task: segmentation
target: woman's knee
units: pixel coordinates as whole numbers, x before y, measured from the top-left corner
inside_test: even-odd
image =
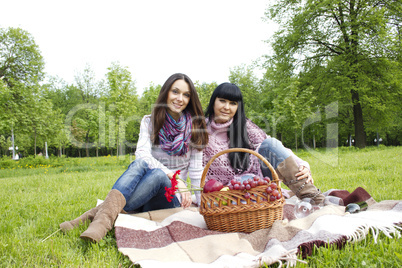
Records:
[[[128,167],[128,169],[132,169],[137,168],[146,169],[148,168],[148,164],[145,160],[141,159],[137,159],[133,161]]]
[[[152,178],[152,181],[157,182],[162,185],[169,186],[171,185],[171,182],[169,178],[165,172],[158,168],[156,168],[149,171],[150,172],[148,176],[150,178]]]
[[[133,190],[138,183],[146,173],[149,168],[148,169],[148,164],[144,161],[140,159],[133,161],[128,167],[125,172],[121,175],[115,183],[113,187],[113,189],[117,189],[121,191],[124,189]]]
[[[276,168],[278,164],[285,160],[285,159],[291,155],[288,149],[287,149],[283,146],[282,142],[278,140],[275,138],[269,137],[271,138],[268,138],[262,142],[258,151],[263,157],[267,159],[274,168]]]
[[[277,139],[272,137],[269,137],[263,141],[260,146],[259,151],[262,150],[270,150],[270,151],[274,150],[278,148],[282,148],[284,147],[282,143],[282,142]]]

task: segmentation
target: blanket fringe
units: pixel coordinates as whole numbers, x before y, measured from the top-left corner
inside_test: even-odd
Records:
[[[400,232],[402,228],[396,225],[388,226],[375,226],[363,225],[359,227],[358,227],[356,231],[351,235],[347,237],[347,241],[353,243],[358,242],[366,238],[367,234],[371,231],[372,234],[374,239],[374,242],[377,243],[378,238],[380,234],[381,233],[385,234],[387,237],[392,238],[400,238],[401,236]]]
[[[277,257],[267,256],[269,255],[262,256],[258,259],[258,263],[256,263],[252,266],[249,267],[252,268],[256,268],[260,267],[264,264],[267,265],[271,265],[275,263],[279,264],[278,268],[281,268],[283,263],[281,262],[285,260],[286,266],[287,267],[293,267],[299,262],[307,264],[307,262],[302,260],[298,259],[296,253],[297,253],[297,249],[292,249],[294,250],[287,251],[284,255],[283,257],[275,258]]]

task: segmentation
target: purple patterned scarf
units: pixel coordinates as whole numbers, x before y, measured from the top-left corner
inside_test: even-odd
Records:
[[[189,148],[189,142],[191,138],[192,122],[190,113],[186,111],[187,112],[183,112],[178,121],[176,122],[169,113],[166,112],[166,117],[165,122],[163,126],[159,132],[159,136],[161,148],[165,152],[170,155],[176,156],[180,156],[184,155],[188,152]]]

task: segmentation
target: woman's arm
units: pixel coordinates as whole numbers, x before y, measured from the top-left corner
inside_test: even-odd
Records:
[[[248,135],[250,146],[252,150],[257,151],[262,142],[269,137],[265,132],[254,123],[252,121],[248,119],[246,122],[246,127]]]
[[[295,160],[299,167],[299,172],[296,174],[294,175],[296,176],[298,180],[305,179],[305,178],[307,179],[306,182],[309,183],[309,182],[313,183],[314,181],[312,177],[312,176],[309,163],[303,160],[294,154],[293,151],[288,148],[286,148],[291,154],[291,155]]]
[[[151,126],[151,119],[149,115],[145,115],[142,120],[140,127],[139,139],[137,145],[136,151],[135,153],[136,159],[140,158],[144,160],[148,163],[150,169],[157,168],[161,169],[167,174],[172,173],[172,171],[162,164],[162,163],[152,156],[152,152],[151,131],[152,127]]]

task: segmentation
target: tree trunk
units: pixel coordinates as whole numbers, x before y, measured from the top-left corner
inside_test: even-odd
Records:
[[[364,126],[362,109],[359,98],[359,94],[357,91],[353,90],[351,92],[352,96],[353,112],[354,119],[355,133],[355,141],[356,147],[361,148],[365,148],[366,146],[366,134],[364,130]]]
[[[313,149],[316,149],[316,145],[315,134],[313,134]]]
[[[36,144],[37,146],[37,141],[36,128],[34,128],[34,155],[35,159],[37,155]]]
[[[116,136],[116,155],[118,158],[119,154],[119,132]]]
[[[359,92],[355,89],[359,87],[358,86],[357,79],[359,71],[359,54],[358,50],[359,44],[359,32],[357,20],[359,10],[355,6],[355,1],[350,1],[350,11],[351,29],[349,41],[350,41],[350,49],[348,55],[351,61],[352,74],[350,76],[352,83],[353,87],[351,90],[352,103],[353,107],[353,111],[355,131],[355,141],[356,147],[361,148],[366,147],[366,136],[364,130],[364,125],[362,109],[360,101]]]
[[[89,140],[89,130],[86,134],[86,147],[85,145],[86,149],[86,157],[89,157],[89,146],[88,148]]]

